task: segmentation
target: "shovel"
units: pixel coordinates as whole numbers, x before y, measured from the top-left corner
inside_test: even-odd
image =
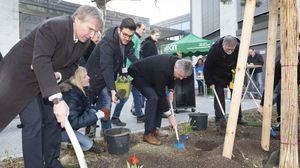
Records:
[[[77,157],[77,159],[79,163],[80,168],[88,168],[87,163],[84,156],[83,152],[76,136],[70,124],[68,119],[66,119],[65,122],[65,129],[68,135],[74,149]]]
[[[175,148],[180,149],[184,149],[185,147],[183,143],[181,143],[179,139],[177,126],[174,127],[174,128],[176,136],[176,142],[174,146]],[[173,114],[170,114],[174,116],[173,117],[175,116],[174,113],[172,102],[170,102],[171,113]]]
[[[220,108],[224,117],[225,121],[227,122],[226,114],[222,106],[218,96],[214,87],[212,88],[216,98],[218,102]]]

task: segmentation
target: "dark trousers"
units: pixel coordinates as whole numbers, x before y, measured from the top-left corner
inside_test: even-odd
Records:
[[[38,95],[30,102],[20,114],[21,121],[24,126],[22,129],[22,136],[23,156],[25,168],[62,168],[62,166],[58,159],[60,154],[60,150],[61,132],[60,124],[57,123],[56,118],[54,114],[52,105],[48,100],[42,99],[40,95]]]
[[[225,113],[226,108],[225,110],[225,97],[224,88],[222,87],[215,86],[215,89],[222,106],[222,107]],[[224,117],[218,102],[215,94],[214,98],[214,102],[215,116],[215,120],[218,121],[221,119],[224,119]],[[241,120],[242,117],[241,106],[239,108],[239,113],[238,120]],[[230,88],[231,94],[232,96],[232,91]]]
[[[197,80],[198,88],[198,94],[199,94],[203,95],[204,93],[204,86],[203,85],[204,81],[202,80]]]
[[[168,104],[167,104],[163,102],[167,102],[166,100],[166,96],[162,97],[159,97],[156,92],[154,88],[142,78],[138,77],[135,77],[133,81],[133,85],[137,88],[146,99],[145,112],[145,130],[144,134],[146,135],[150,133],[153,133],[156,129],[161,127],[162,113],[168,111],[169,109]]]

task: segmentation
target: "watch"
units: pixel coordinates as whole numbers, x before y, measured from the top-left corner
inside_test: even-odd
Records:
[[[53,104],[57,104],[61,101],[63,101],[63,98],[54,98],[52,101]]]

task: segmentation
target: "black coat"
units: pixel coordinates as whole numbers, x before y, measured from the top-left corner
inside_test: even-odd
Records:
[[[151,37],[150,35],[149,37],[148,37],[142,42],[141,46],[141,50],[140,52],[141,58],[145,58],[150,56],[157,55],[158,53],[157,47],[156,45],[156,41],[154,41]]]
[[[253,63],[255,65],[263,65],[264,63],[263,56],[257,53],[256,52],[254,57],[253,57],[250,55],[248,56],[247,61],[248,64]],[[255,73],[259,73],[263,71],[262,67],[258,67],[260,68],[256,68],[254,72]],[[251,74],[253,70],[254,69],[249,69],[250,73]]]
[[[234,51],[231,55],[227,55],[224,51],[222,45],[224,37],[223,37],[217,41],[212,45],[210,49],[206,61],[205,59],[204,72],[205,83],[209,86],[213,84],[220,87],[227,87],[232,79],[232,70],[235,70],[237,62],[239,47],[239,45],[236,46]]]
[[[54,72],[60,72],[62,75],[62,81],[69,78],[74,72],[78,66],[79,59],[87,48],[90,42],[82,43],[80,42],[74,43],[73,19],[69,16],[60,16],[45,21],[39,25],[30,33],[16,44],[12,48],[3,59],[0,64],[0,132],[18,113],[22,111],[27,104],[36,96],[40,93],[44,98],[57,93],[61,93],[55,77]]]
[[[102,40],[97,44],[89,58],[86,65],[88,73],[90,77],[90,85],[93,91],[97,94],[105,87],[109,90],[115,90],[115,86],[114,82],[117,76],[118,72],[120,72],[124,61],[123,57],[120,50],[120,43],[118,31],[118,27],[114,27],[107,30]],[[131,62],[134,62],[138,59],[134,55],[133,43],[131,40],[125,47],[125,57],[130,59]]]
[[[73,129],[76,130],[80,129],[80,128],[88,126],[96,122],[97,122],[98,119],[95,113],[96,111],[91,105],[91,104],[87,96],[77,87],[68,83],[65,83],[61,85],[63,93],[63,97],[65,101],[68,105],[70,110],[69,116],[68,118]]]
[[[164,54],[165,55],[157,55],[143,59],[140,60],[134,63],[130,66],[128,70],[128,74],[134,78],[138,76],[143,78],[147,83],[151,84],[159,97],[166,97],[166,89],[165,91],[166,86],[170,89],[174,89],[174,65],[178,58],[176,57]],[[134,85],[134,80],[133,83]]]

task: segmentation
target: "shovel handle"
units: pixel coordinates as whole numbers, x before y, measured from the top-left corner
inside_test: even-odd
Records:
[[[86,160],[85,160],[83,152],[76,136],[70,124],[68,119],[66,119],[65,122],[65,129],[68,135],[74,149],[77,157],[78,163],[79,161],[80,168],[88,168]]]
[[[170,108],[172,116],[175,117],[173,106],[171,100],[170,102]],[[177,141],[179,141],[179,138],[177,126],[174,127],[174,128],[176,136]]]
[[[226,121],[226,115],[224,110],[222,106],[216,91],[214,87],[212,88],[218,103],[223,115]]]

